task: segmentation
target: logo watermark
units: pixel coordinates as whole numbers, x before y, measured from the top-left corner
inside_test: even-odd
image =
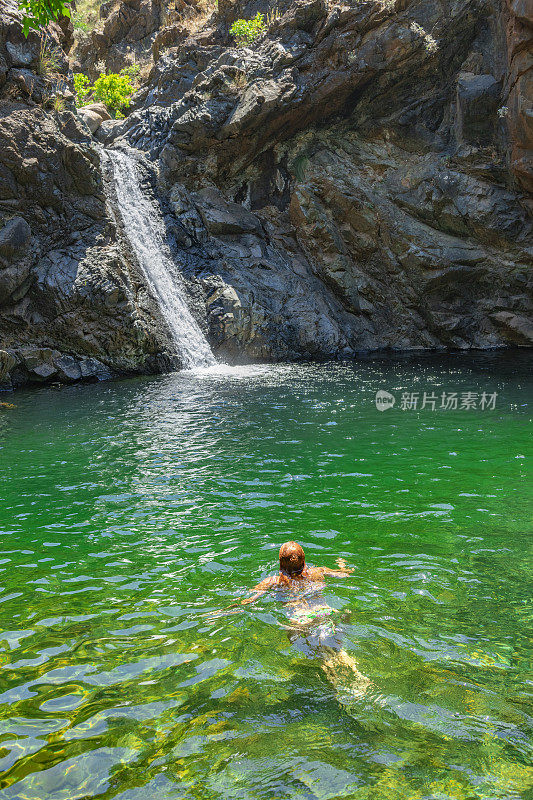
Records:
[[[433,411],[440,410],[448,411],[453,410],[467,411],[474,410],[494,410],[496,406],[497,392],[492,393],[471,391],[459,392],[449,392],[443,391],[438,393],[434,391],[412,392],[401,392],[398,408],[403,411],[412,410],[429,410]],[[396,396],[387,390],[380,389],[376,392],[375,401],[376,408],[380,411],[385,411],[396,406]]]
[[[396,401],[394,395],[384,390],[380,390],[376,392],[375,400],[375,404],[379,411],[385,411],[394,406]]]

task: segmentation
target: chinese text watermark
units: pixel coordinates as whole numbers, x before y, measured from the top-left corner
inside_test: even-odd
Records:
[[[401,411],[412,410],[442,410],[446,411],[453,410],[467,411],[474,410],[495,410],[498,392],[489,393],[485,391],[480,392],[476,391],[452,392],[442,391],[438,393],[434,391],[413,392],[403,391],[400,396],[397,406]],[[378,390],[374,399],[378,411],[385,411],[395,406],[397,399],[393,394],[385,390]]]

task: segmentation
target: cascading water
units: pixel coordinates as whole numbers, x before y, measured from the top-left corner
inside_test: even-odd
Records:
[[[170,330],[183,365],[187,369],[212,366],[217,363],[206,339],[188,308],[184,286],[178,276],[165,242],[163,223],[160,212],[141,190],[137,166],[134,158],[121,152],[107,150],[106,154],[111,162],[119,212],[123,223],[126,236],[136,256],[152,294],[157,301]]]

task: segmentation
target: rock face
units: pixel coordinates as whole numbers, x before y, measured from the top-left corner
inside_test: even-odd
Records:
[[[522,188],[533,193],[533,0],[506,0],[505,7],[507,27],[508,66],[506,79],[507,111],[508,125],[511,142],[511,168]]]
[[[122,138],[160,163],[160,190],[168,199],[168,223],[189,266],[206,291],[211,333],[220,355],[271,359],[347,355],[360,350],[531,345],[532,247],[526,133],[532,117],[524,100],[528,90],[522,45],[514,42],[516,25],[527,26],[521,3],[509,5],[506,40],[498,3],[458,0],[443,6],[432,0],[325,4],[322,0],[299,0],[279,4],[279,14],[255,49],[233,48],[226,30],[236,15],[251,17],[261,6],[255,1],[221,8],[220,26],[185,41],[178,30],[176,47],[169,32],[148,84],[137,96],[137,110],[109,133],[108,142]]]
[[[0,0],[0,101],[19,96],[34,102],[42,102],[52,85],[67,84],[66,77],[68,69],[67,53],[72,43],[72,25],[69,20],[62,19],[60,24],[55,23],[48,29],[44,45],[39,35],[32,31],[27,38],[22,34],[21,15],[14,0]]]
[[[164,367],[165,333],[158,328],[158,314],[120,240],[104,192],[99,157],[88,132],[69,110],[53,117],[39,108],[29,109],[18,103],[4,105],[0,123],[0,173],[2,177],[0,208],[0,347],[14,359],[1,382],[8,385],[54,380],[67,381],[119,373],[155,371]]]
[[[281,0],[264,36],[251,48],[235,48],[228,33],[232,19],[265,10],[260,1],[219,2],[218,12],[191,37],[185,28],[183,7],[175,20],[155,4],[130,0],[104,6],[104,28],[92,34],[91,64],[103,56],[109,68],[120,69],[138,47],[155,57],[149,80],[137,94],[130,114],[122,123],[106,119],[99,109],[47,111],[33,102],[47,92],[39,78],[34,39],[22,40],[14,17],[3,17],[0,43],[0,231],[0,379],[4,386],[164,369],[172,364],[168,335],[113,216],[113,189],[106,185],[92,132],[105,145],[135,147],[150,160],[156,183],[146,180],[146,190],[158,192],[170,241],[199,309],[205,308],[214,352],[233,361],[349,357],[361,350],[531,346],[533,294],[531,218],[531,26],[527,0],[507,0],[504,10],[496,0],[396,0],[326,3],[322,0]]]
[[[164,3],[159,0],[109,0],[100,6],[100,22],[96,29],[83,37],[77,42],[73,55],[73,66],[75,71],[82,71],[95,80],[101,71],[115,72],[134,63],[142,65],[151,60],[153,46],[161,31],[181,20],[191,20],[200,14],[197,1],[177,0],[170,3]]]
[[[33,84],[39,94],[49,90],[53,80],[38,73],[40,41],[22,37],[16,12],[4,6],[1,19],[0,62],[6,64],[0,88],[0,388],[9,388],[31,383],[96,379],[114,374],[155,371],[167,368],[173,362],[168,353],[169,339],[156,308],[117,229],[100,168],[100,157],[88,130],[72,110],[53,112],[33,103],[26,86]],[[22,62],[29,82],[18,82]]]

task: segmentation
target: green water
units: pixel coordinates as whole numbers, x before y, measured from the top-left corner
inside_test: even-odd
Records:
[[[18,408],[0,411],[0,532],[0,797],[4,800],[70,800],[95,797],[134,800],[176,798],[413,800],[417,798],[533,798],[531,591],[532,576],[531,405],[533,397],[530,355],[507,355],[362,361],[356,364],[258,367],[224,374],[174,375],[5,396]],[[334,567],[338,555],[356,568],[350,579],[329,579],[324,599],[335,608],[345,648],[372,683],[363,694],[352,691],[349,670],[336,682],[323,672],[319,656],[287,636],[284,604],[270,595],[238,614],[204,616],[247,594],[249,588],[274,570],[279,545],[291,537],[303,543],[309,563]],[[494,410],[400,409],[401,392],[498,392]],[[380,413],[374,403],[376,389],[387,389],[397,396],[396,407]]]

